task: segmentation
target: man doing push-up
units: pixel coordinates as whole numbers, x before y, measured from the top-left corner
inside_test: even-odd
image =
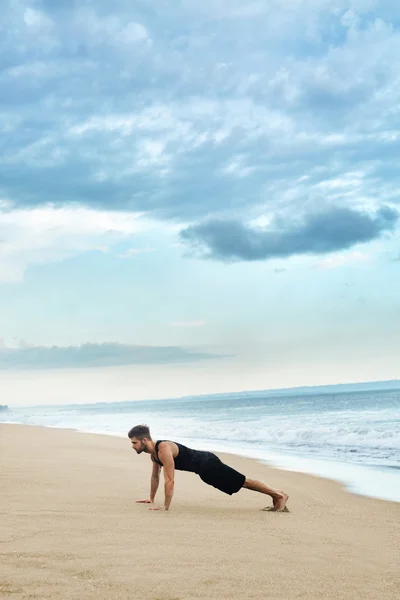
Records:
[[[250,479],[224,463],[213,452],[194,450],[174,441],[164,440],[153,441],[151,437],[149,427],[145,425],[137,425],[129,431],[128,436],[131,441],[132,447],[138,455],[144,452],[150,455],[153,464],[149,499],[136,501],[143,503],[154,503],[155,496],[159,485],[160,468],[164,467],[165,499],[164,508],[152,507],[151,510],[163,510],[168,511],[172,500],[174,489],[174,477],[175,469],[197,473],[204,482],[227,494],[231,495],[238,492],[243,488],[259,492],[271,496],[274,505],[269,510],[278,512],[287,511],[286,506],[288,496],[285,492],[275,490],[260,481]]]

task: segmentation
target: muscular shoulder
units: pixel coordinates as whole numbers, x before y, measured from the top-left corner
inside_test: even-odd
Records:
[[[169,441],[162,441],[158,446],[158,452],[162,454],[171,454],[175,458],[179,452],[179,449],[176,443]]]

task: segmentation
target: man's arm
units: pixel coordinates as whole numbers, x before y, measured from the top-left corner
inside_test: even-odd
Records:
[[[164,443],[159,449],[158,455],[160,459],[163,464],[164,472],[164,487],[165,495],[164,510],[168,510],[173,496],[174,488],[174,481],[175,465],[173,456],[172,451],[168,443]]]
[[[149,499],[135,501],[138,503],[153,503],[155,498],[156,493],[159,485],[159,477],[161,468],[159,464],[157,463],[151,457],[152,463],[152,471],[150,487],[150,495]]]
[[[156,495],[157,489],[158,491],[160,472],[161,468],[159,464],[154,461],[153,462],[151,479],[150,492],[150,501],[153,503]]]

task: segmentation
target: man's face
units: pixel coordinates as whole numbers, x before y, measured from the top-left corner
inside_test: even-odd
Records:
[[[135,437],[134,436],[131,440],[132,448],[139,454],[146,450],[146,446],[145,445],[144,440],[145,439],[141,440]]]

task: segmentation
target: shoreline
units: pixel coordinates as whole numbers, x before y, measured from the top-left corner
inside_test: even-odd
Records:
[[[392,489],[390,480],[396,476],[388,470],[381,470],[362,464],[333,461],[323,458],[313,458],[305,456],[298,457],[291,455],[275,453],[275,457],[271,459],[261,456],[262,451],[254,450],[248,454],[244,448],[242,453],[217,448],[207,443],[204,449],[214,452],[220,456],[245,459],[256,462],[267,467],[278,471],[301,474],[319,479],[330,481],[339,485],[347,493],[358,497],[387,502],[400,503],[400,489],[394,498],[384,493],[386,489]],[[343,475],[333,476],[331,470],[339,464],[342,470],[357,472],[368,471],[370,476],[380,480],[381,496],[373,492],[360,489],[360,483],[356,486],[353,481],[346,481]],[[87,435],[103,436],[107,438],[126,439],[122,434],[89,431],[70,427],[61,427],[54,425],[43,425],[0,422],[0,425],[39,428],[74,432]],[[307,469],[303,467],[304,463],[313,465]],[[396,481],[399,486],[400,484],[398,475]],[[292,465],[297,462],[297,468]],[[317,469],[314,465],[318,465]]]
[[[0,453],[3,489],[0,499],[0,513],[4,515],[0,548],[2,561],[1,596],[10,599],[71,600],[121,600],[133,594],[154,600],[240,600],[244,597],[254,600],[281,600],[306,598],[310,600],[344,600],[361,597],[365,600],[395,600],[400,584],[398,569],[398,541],[400,533],[400,504],[349,494],[336,482],[300,473],[280,471],[248,458],[217,453],[234,468],[289,494],[288,514],[261,511],[272,502],[269,497],[245,489],[230,497],[207,485],[192,473],[177,472],[174,497],[169,512],[149,511],[147,506],[134,501],[149,494],[151,465],[148,455],[135,455],[127,439],[49,427],[0,424]],[[163,485],[161,480],[156,502],[163,505]]]

